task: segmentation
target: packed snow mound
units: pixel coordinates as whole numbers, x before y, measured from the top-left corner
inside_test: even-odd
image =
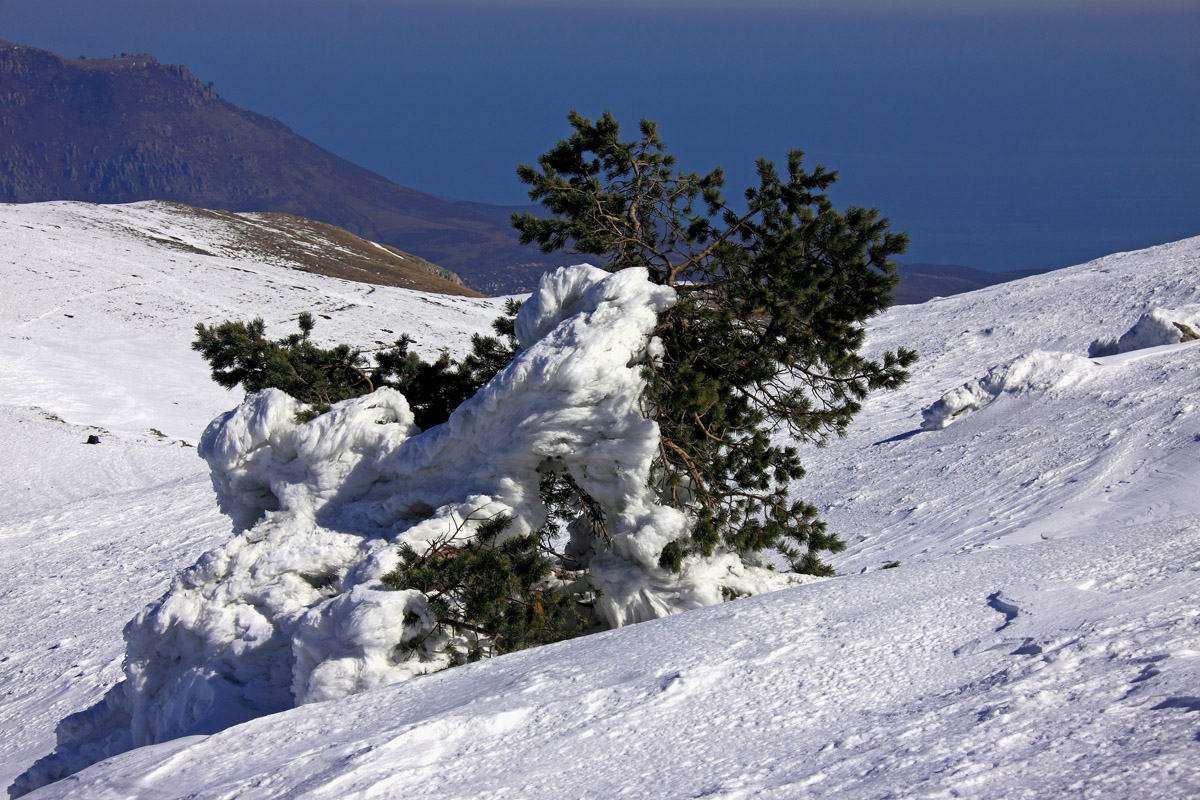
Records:
[[[934,403],[922,410],[922,429],[927,431],[944,428],[967,414],[990,404],[1003,394],[1016,395],[1041,394],[1073,385],[1086,376],[1094,366],[1089,360],[1073,354],[1035,351],[993,368],[983,377],[974,379],[947,393]]]
[[[1174,344],[1200,339],[1200,304],[1190,304],[1177,308],[1155,308],[1143,314],[1133,326],[1118,339],[1110,338],[1096,339],[1089,345],[1088,357],[1101,357],[1159,346]]]
[[[687,535],[691,523],[681,511],[658,504],[649,480],[659,429],[640,412],[644,365],[659,311],[674,303],[674,290],[650,283],[643,269],[613,273],[580,265],[549,274],[515,320],[522,350],[510,365],[444,423],[421,433],[403,396],[390,388],[338,404],[309,423],[295,421],[301,404],[277,390],[263,390],[209,425],[199,451],[210,464],[220,504],[241,532],[176,578],[166,595],[127,626],[125,677],[99,704],[60,723],[58,750],[36,764],[13,787],[23,791],[50,782],[118,752],[191,734],[211,733],[238,722],[305,703],[339,698],[413,677],[449,663],[444,649],[402,654],[399,645],[431,632],[435,622],[420,591],[386,589],[380,580],[398,564],[397,544],[423,547],[449,536],[466,541],[480,521],[502,513],[512,518],[509,537],[535,532],[547,519],[538,484],[547,471],[566,472],[601,506],[611,544],[574,532],[567,550],[588,569],[600,593],[596,608],[612,628],[718,603],[727,595],[757,594],[806,580],[745,564],[730,553],[687,563],[680,576],[657,566],[663,546]]]

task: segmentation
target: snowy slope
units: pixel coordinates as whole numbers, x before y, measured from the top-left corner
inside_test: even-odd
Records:
[[[1124,530],[1040,546],[977,554],[780,592],[467,667],[335,702],[308,705],[218,733],[135,750],[52,785],[30,797],[395,798],[989,797],[1194,797],[1200,788],[1196,754],[1196,518],[1139,531],[1135,545]]]
[[[68,420],[133,433],[145,433],[151,428],[194,443],[208,421],[240,399],[209,381],[203,360],[189,349],[196,324],[262,316],[270,336],[294,333],[296,315],[305,310],[316,316],[315,340],[391,343],[399,333],[410,332],[420,351],[430,356],[443,347],[463,348],[473,332],[487,333],[501,301],[427,294],[338,280],[262,262],[280,260],[263,253],[261,262],[247,257],[244,242],[229,240],[229,226],[217,219],[179,214],[171,204],[149,202],[118,206],[60,203],[3,206],[0,215],[0,266],[5,281],[0,297],[0,371],[4,374],[6,403],[33,405],[55,397],[56,412]]]
[[[556,797],[1189,797],[1200,793],[1200,486],[1200,417],[1193,406],[1200,348],[1186,342],[1087,361],[1091,340],[1122,335],[1150,308],[1198,303],[1199,238],[926,304],[894,309],[871,325],[871,347],[916,346],[922,356],[906,388],[870,400],[848,437],[810,455],[797,493],[826,505],[828,519],[852,544],[836,561],[841,577],[453,670],[332,702],[311,704],[225,730],[131,751],[40,790],[30,797]],[[203,364],[187,348],[194,322],[262,314],[271,326],[307,309],[326,313],[316,332],[355,342],[390,337],[379,328],[411,332],[428,348],[456,346],[495,315],[490,301],[430,298],[166,249],[113,231],[119,225],[162,230],[153,208],[51,205],[0,208],[0,264],[10,291],[0,296],[0,417],[8,456],[0,468],[5,502],[0,511],[0,688],[0,778],[5,784],[53,747],[54,723],[93,702],[119,674],[121,625],[162,591],[174,572],[229,535],[192,444],[207,419],[237,399],[207,384]],[[935,430],[921,430],[923,408],[998,366],[1009,379],[995,399]],[[82,445],[91,424],[106,428],[101,446]],[[171,231],[183,240],[202,241],[204,230]]]
[[[327,278],[242,256],[243,243],[227,243],[228,226],[204,217],[181,215],[159,202],[106,207],[79,203],[0,205],[0,423],[5,445],[0,465],[0,546],[5,565],[0,575],[0,782],[4,785],[52,747],[56,721],[96,701],[120,675],[123,624],[165,590],[172,576],[230,534],[229,520],[218,513],[207,467],[193,449],[208,422],[241,399],[210,381],[204,360],[190,349],[196,323],[263,316],[270,335],[291,333],[301,310],[318,316],[314,337],[368,343],[409,332],[427,356],[444,347],[463,348],[473,332],[488,332],[499,301],[432,295]],[[99,447],[83,444],[93,434],[102,438]]]
[[[893,393],[873,397],[847,438],[809,456],[809,475],[797,490],[823,507],[827,521],[852,545],[836,564],[842,573],[1003,544],[1085,533],[1097,526],[1132,525],[1187,513],[1199,513],[1200,411],[1195,394],[1200,374],[1200,353],[1194,342],[1089,360],[1085,358],[1092,340],[1122,335],[1152,308],[1177,308],[1200,301],[1200,241],[1192,239],[1135,253],[1116,254],[1088,264],[919,305],[894,308],[871,326],[870,347],[915,346],[921,357],[908,384]],[[922,410],[965,383],[1020,359],[1024,374],[1010,376],[1011,386],[982,410],[965,414],[942,430],[922,431]]]

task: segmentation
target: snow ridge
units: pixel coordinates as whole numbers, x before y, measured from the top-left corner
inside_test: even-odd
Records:
[[[1088,357],[1101,357],[1159,346],[1195,340],[1200,337],[1200,305],[1191,304],[1178,309],[1166,308],[1154,308],[1142,315],[1134,325],[1118,339],[1110,338],[1101,338],[1090,343]]]
[[[962,416],[989,404],[1002,394],[1017,395],[1048,392],[1067,387],[1084,378],[1092,365],[1088,359],[1072,354],[1035,351],[989,371],[984,377],[971,381],[945,395],[932,405],[922,410],[922,429],[927,431],[944,428]]]

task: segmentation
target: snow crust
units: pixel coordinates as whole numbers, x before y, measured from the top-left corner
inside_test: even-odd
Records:
[[[1052,370],[934,430],[922,430],[923,412],[953,389],[1039,351],[1068,366],[1097,339],[1118,337],[1151,310],[1200,304],[1199,237],[887,313],[869,326],[869,348],[915,347],[922,354],[908,385],[869,399],[845,438],[804,454],[808,476],[795,487],[849,543],[834,562],[840,577],[475,664],[128,751],[36,791],[32,798],[370,798],[755,797],[1188,798],[1200,795],[1196,737],[1200,655],[1200,406],[1195,399],[1198,342],[1176,342],[1100,357],[1059,386]],[[47,206],[0,207],[0,262],[11,290],[0,298],[0,404],[6,458],[0,461],[0,693],[0,783],[7,784],[53,748],[55,723],[95,704],[124,676],[122,624],[170,587],[180,569],[232,541],[203,463],[190,446],[209,419],[232,404],[227,394],[209,395],[203,365],[186,347],[198,312],[210,322],[272,308],[268,323],[282,324],[315,301],[334,340],[370,341],[383,327],[420,336],[427,353],[486,329],[499,304],[460,300],[436,306],[414,293],[350,287],[253,263],[172,250],[130,230],[171,231],[213,253],[205,234],[152,207]],[[38,378],[46,358],[89,358],[92,370]],[[192,383],[147,382],[138,352],[158,352],[161,372]]]

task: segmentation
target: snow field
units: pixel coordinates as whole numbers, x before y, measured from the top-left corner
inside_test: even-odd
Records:
[[[351,798],[768,797],[1190,797],[1200,790],[1200,772],[1195,765],[1196,609],[1197,517],[1170,525],[1108,532],[1088,537],[989,551],[800,587],[456,669],[332,702],[311,704],[222,731],[129,752],[45,788],[31,797]]]
[[[0,219],[0,265],[6,281],[0,297],[0,371],[5,377],[5,402],[35,406],[53,398],[57,413],[70,421],[141,435],[150,427],[195,444],[209,420],[240,402],[240,393],[226,391],[208,379],[208,366],[190,347],[196,324],[263,316],[272,339],[294,332],[298,313],[308,311],[316,318],[315,341],[345,341],[364,346],[389,344],[406,331],[414,338],[416,349],[428,358],[444,347],[463,352],[472,333],[491,334],[490,321],[500,313],[504,300],[442,296],[343,281],[288,268],[286,263],[257,263],[231,247],[226,229],[217,221],[185,212],[181,206],[151,202],[114,206],[62,202],[4,206]]]
[[[848,551],[832,559],[839,572],[858,572],[891,562],[940,557],[976,548],[1091,532],[1096,524],[1122,526],[1200,511],[1195,465],[1200,462],[1200,420],[1194,395],[1200,350],[1190,341],[1094,359],[1085,358],[1090,341],[1129,330],[1150,308],[1182,308],[1200,299],[1200,240],[1190,239],[1135,253],[1116,254],[1091,263],[916,306],[894,307],[869,326],[869,348],[915,347],[921,355],[908,383],[896,391],[870,397],[847,437],[806,454],[807,477],[796,486],[797,493],[818,504],[830,526],[848,540]]]
[[[0,781],[4,786],[52,748],[57,720],[93,704],[121,673],[123,625],[166,589],[174,575],[230,535],[229,519],[218,512],[208,469],[193,447],[210,419],[236,405],[241,396],[210,381],[206,364],[190,347],[196,323],[263,316],[273,337],[290,333],[301,310],[315,313],[317,340],[388,341],[407,331],[427,357],[442,348],[463,349],[472,333],[487,333],[503,301],[436,296],[334,280],[252,260],[226,249],[220,225],[159,202],[105,207],[76,202],[0,206],[0,409],[6,456],[0,460],[0,540],[6,564],[0,575],[0,685],[4,686],[0,717]],[[82,444],[92,434],[100,436],[100,446]]]
[[[1200,426],[1195,401],[1198,347],[1183,341],[1080,362],[1093,340],[1119,337],[1154,309],[1183,309],[1200,301],[1200,239],[1191,239],[914,307],[894,308],[870,325],[870,347],[915,346],[923,356],[900,391],[870,398],[846,438],[804,454],[809,475],[796,487],[850,543],[834,561],[842,577],[480,663],[128,752],[38,790],[32,797],[117,798],[540,797],[1183,798],[1200,795],[1200,616],[1194,600],[1200,590]],[[10,458],[2,462],[0,651],[0,776],[10,780],[52,749],[55,722],[94,703],[121,674],[121,627],[202,552],[231,539],[193,445],[206,419],[234,405],[224,391],[206,396],[204,364],[186,348],[195,319],[179,297],[192,288],[214,300],[208,321],[278,311],[280,323],[318,297],[333,320],[318,319],[317,336],[369,342],[385,312],[434,350],[486,329],[496,306],[457,298],[425,318],[426,300],[393,289],[378,307],[354,286],[231,260],[189,255],[113,234],[118,225],[170,233],[178,223],[153,208],[50,205],[0,208],[0,264],[21,294],[0,296],[0,369],[20,379],[0,384],[0,417]],[[69,376],[40,383],[34,349],[65,358],[82,342],[163,336],[169,369],[198,376],[191,396],[164,398],[105,348],[89,362],[119,388],[101,390]],[[923,410],[998,369],[1004,388],[935,430],[921,430]],[[125,396],[147,415],[126,426],[110,408]],[[154,280],[120,288],[132,253]],[[110,421],[99,447],[81,444],[92,427]],[[84,285],[101,288],[102,305],[75,300]],[[1072,364],[1063,381],[1043,366]],[[213,253],[196,229],[188,241]]]
[[[228,520],[218,513],[208,474],[192,449],[155,437],[122,436],[65,423],[42,410],[0,404],[0,424],[4,432],[4,458],[0,460],[0,480],[5,500],[0,506],[0,547],[4,565],[0,572],[0,760],[0,779],[5,785],[54,746],[54,726],[62,718],[97,701],[107,686],[120,678],[124,649],[120,629],[151,599],[166,590],[171,577],[229,534]],[[101,445],[84,445],[88,435],[99,433]]]

